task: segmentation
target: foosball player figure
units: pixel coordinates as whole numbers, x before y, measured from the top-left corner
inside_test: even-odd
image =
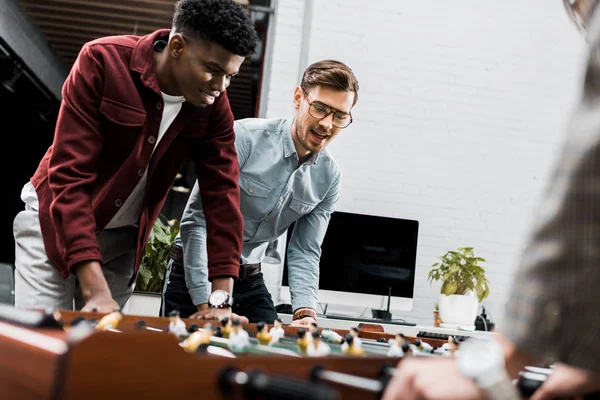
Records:
[[[387,355],[389,357],[400,357],[404,356],[404,350],[403,352],[402,347],[406,342],[406,337],[401,333],[396,333],[395,338],[390,340],[390,346],[388,350]]]
[[[415,349],[420,352],[430,353],[432,352],[433,348],[430,344],[423,341],[422,340],[417,338],[414,342]]]
[[[179,310],[172,310],[169,314],[169,321],[168,331],[179,339],[180,338],[188,335],[187,328],[185,322],[181,319]]]
[[[355,327],[352,327],[349,331],[350,335],[352,335],[353,336],[355,345],[360,346],[362,346],[362,341],[359,336],[359,328]]]
[[[362,347],[362,341],[359,337],[359,329],[355,327],[354,327],[349,330],[349,333],[344,336],[345,340],[349,334],[353,339],[353,341],[356,347],[357,346]],[[348,343],[346,339],[343,344],[342,342],[341,349],[344,353],[348,346]]]
[[[250,345],[250,342],[248,332],[244,329],[240,320],[236,319],[232,321],[232,329],[229,336],[229,346],[231,350],[240,352],[245,350],[246,347]]]
[[[187,352],[196,352],[199,346],[205,344],[209,344],[212,333],[212,326],[209,324],[207,324],[203,327],[198,329],[193,332],[186,338],[181,342],[180,341],[180,346],[184,348]]]
[[[223,338],[229,339],[231,331],[232,331],[232,324],[231,320],[227,317],[223,317],[220,321],[221,327],[221,332],[223,336]]]
[[[307,350],[307,355],[313,357],[319,357],[328,356],[331,352],[330,347],[323,340],[321,333],[317,332],[312,334],[313,338],[312,342],[308,345]]]
[[[453,335],[449,335],[447,341],[447,343],[445,343],[441,346],[441,350],[443,350],[448,355],[453,356],[457,348],[457,344]]]
[[[262,345],[269,345],[272,339],[272,337],[268,332],[268,326],[265,322],[261,321],[256,324],[257,331],[256,338],[259,344]]]
[[[321,332],[322,337],[327,341],[334,343],[340,344],[345,341],[344,340],[342,336],[333,330],[332,330],[328,328],[324,328]]]
[[[120,321],[122,320],[123,316],[120,311],[115,311],[106,315],[99,320],[95,326],[95,330],[101,330],[116,329]]]
[[[362,347],[362,342],[359,343],[361,344],[357,344],[355,337],[351,334],[346,334],[345,337],[345,348],[343,351],[344,354],[351,356],[364,356],[365,352],[363,348]]]
[[[299,352],[302,355],[306,355],[309,342],[307,339],[307,332],[305,328],[299,328],[297,332],[298,337],[297,341],[296,341]]]
[[[216,337],[223,338],[222,327],[219,325],[218,325],[213,328],[213,335]]]
[[[412,348],[408,342],[404,342],[401,347],[402,351],[403,351],[404,357],[412,356],[413,354]]]
[[[274,326],[270,328],[269,333],[272,336],[271,345],[277,343],[285,334],[285,332],[282,326],[282,321],[279,317],[274,320]]]
[[[78,316],[74,318],[73,318],[71,322],[70,326],[73,327],[82,322],[86,320],[83,316]]]
[[[188,332],[188,334],[190,334],[198,330],[199,329],[199,325],[195,323],[189,326],[187,330]]]
[[[312,338],[316,335],[320,333],[319,332],[318,326],[316,322],[311,322],[309,325],[309,329],[308,334],[309,334],[307,338],[310,342],[312,342]]]

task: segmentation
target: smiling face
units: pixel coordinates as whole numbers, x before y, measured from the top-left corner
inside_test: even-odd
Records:
[[[167,92],[161,85],[162,90],[169,94],[184,96],[187,102],[197,107],[210,106],[220,94],[224,92],[230,84],[231,80],[238,72],[245,57],[233,54],[218,44],[205,41],[201,39],[185,38],[180,34],[175,34],[171,39],[168,47],[169,63],[168,84],[166,85],[171,93]]]
[[[294,93],[294,106],[298,111],[292,127],[292,136],[296,150],[302,162],[311,154],[320,152],[340,133],[341,129],[333,124],[341,125],[335,119],[336,115],[335,111],[339,111],[338,115],[338,119],[343,117],[340,113],[345,114],[349,114],[352,108],[355,93],[351,91],[339,91],[329,86],[323,85],[318,85],[304,92],[301,87],[297,87]],[[331,113],[323,118],[316,118],[312,116],[309,110],[312,107],[317,107],[317,109],[322,111],[323,106],[330,109]]]

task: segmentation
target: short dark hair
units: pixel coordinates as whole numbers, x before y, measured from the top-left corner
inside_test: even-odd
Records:
[[[233,0],[181,0],[176,4],[173,19],[173,28],[175,32],[190,37],[216,43],[232,53],[240,56],[247,57],[254,54],[258,39],[252,22],[241,5]]]
[[[359,86],[356,78],[352,70],[345,64],[336,60],[323,60],[311,64],[304,72],[300,86],[307,92],[314,87],[320,85],[329,86],[338,91],[352,91],[355,95],[353,101],[353,105],[357,103]]]

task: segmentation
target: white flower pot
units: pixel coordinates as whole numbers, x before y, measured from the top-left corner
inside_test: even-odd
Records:
[[[477,297],[473,294],[459,295],[452,295],[448,296],[440,293],[439,309],[441,322],[446,325],[474,326],[479,304]]]

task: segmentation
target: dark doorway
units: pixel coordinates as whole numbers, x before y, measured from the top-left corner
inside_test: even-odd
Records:
[[[0,215],[0,261],[14,264],[14,240],[12,230],[13,219],[18,212],[23,209],[23,203],[20,198],[21,189],[33,174],[40,160],[52,141],[60,101],[54,97],[0,36],[0,121],[5,122],[2,130],[3,142],[0,158],[0,169],[3,173],[2,186],[4,191],[5,203],[4,210]]]

